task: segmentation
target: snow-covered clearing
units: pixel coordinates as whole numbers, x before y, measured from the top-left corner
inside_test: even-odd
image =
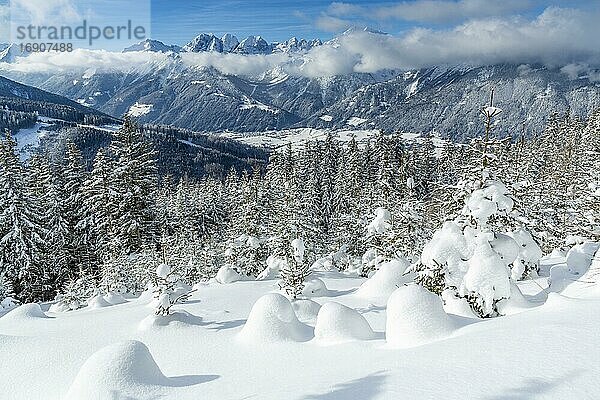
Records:
[[[154,324],[141,324],[153,311],[145,294],[126,303],[63,313],[41,312],[35,305],[22,306],[0,317],[0,395],[3,400],[32,399],[337,399],[600,399],[600,335],[600,286],[598,282],[600,255],[585,257],[593,245],[567,255],[554,254],[542,260],[541,277],[518,283],[526,302],[512,308],[511,315],[483,320],[442,313],[437,298],[419,287],[400,287],[390,298],[393,315],[387,320],[390,343],[385,342],[388,292],[369,290],[367,296],[355,293],[365,279],[343,273],[319,271],[312,272],[325,283],[327,296],[295,301],[293,310],[281,295],[262,296],[277,291],[277,280],[200,283],[188,303],[174,307],[187,312]],[[332,301],[350,308],[330,305],[318,314],[313,301],[322,304]],[[243,328],[257,300],[250,326]]]
[[[304,128],[295,128],[282,130],[248,133],[243,133],[229,132],[217,133],[221,136],[237,140],[250,145],[261,146],[272,148],[277,148],[285,146],[290,143],[294,149],[300,149],[308,142],[325,140],[329,131],[326,129]],[[380,131],[376,129],[364,130],[354,129],[332,131],[336,139],[344,143],[350,141],[353,136],[359,144],[364,144],[368,139],[375,138]],[[433,142],[436,148],[436,154],[440,153],[446,141],[434,135]],[[418,134],[406,132],[401,134],[405,140],[412,141],[419,141],[423,138]]]
[[[128,112],[127,115],[134,117],[139,117],[147,114],[151,112],[154,106],[151,104],[144,104],[136,102],[135,104],[130,107]]]
[[[27,159],[33,149],[38,147],[40,143],[40,139],[49,134],[50,132],[44,128],[52,125],[45,122],[38,122],[31,128],[21,129],[14,133],[14,137],[17,142],[17,149],[22,160],[23,159]]]

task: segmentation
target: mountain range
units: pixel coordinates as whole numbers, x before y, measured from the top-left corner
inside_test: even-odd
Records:
[[[168,62],[146,69],[103,72],[96,71],[55,73],[39,72],[3,72],[11,79],[56,93],[114,116],[120,116],[129,113],[145,123],[166,124],[198,131],[213,132],[231,131],[248,133],[276,129],[307,127],[335,129],[379,129],[421,133],[436,131],[440,136],[462,140],[478,135],[481,130],[480,109],[488,100],[491,87],[495,89],[496,105],[504,110],[497,122],[496,131],[499,135],[540,132],[550,114],[569,111],[576,115],[585,116],[600,105],[600,82],[591,75],[581,74],[574,76],[557,67],[518,64],[441,66],[410,70],[386,70],[375,73],[353,73],[324,77],[310,77],[291,74],[278,65],[252,77],[228,74],[210,66],[187,65],[180,57],[180,53],[197,52],[260,54],[284,52],[304,54],[315,46],[335,45],[336,38],[326,43],[293,38],[281,43],[267,43],[261,36],[251,36],[240,41],[233,35],[227,34],[219,38],[212,34],[201,34],[181,48],[154,40],[147,40],[125,50],[169,53]]]
[[[247,54],[256,54],[285,53],[307,51],[314,47],[322,45],[321,39],[306,40],[293,37],[286,41],[269,43],[262,36],[248,36],[240,41],[235,35],[229,33],[225,34],[220,38],[211,33],[201,33],[183,47],[175,45],[168,45],[158,40],[148,39],[127,48],[122,51],[127,52],[139,51],[154,52],[160,52],[164,53],[171,52],[175,53],[186,52],[208,52]]]

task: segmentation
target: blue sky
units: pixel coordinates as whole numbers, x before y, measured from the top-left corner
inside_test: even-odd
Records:
[[[153,36],[162,40],[181,44],[200,32],[211,32],[218,34],[229,32],[239,37],[260,34],[270,41],[278,41],[285,40],[293,36],[308,38],[330,38],[333,34],[316,26],[316,21],[322,12],[326,11],[330,3],[322,0],[279,1],[275,0],[248,1],[232,0],[204,0],[200,1],[180,0],[153,0],[152,5],[152,23]],[[362,5],[370,2],[362,0],[356,0],[347,2]],[[396,1],[378,2],[382,5],[387,3],[392,4]]]
[[[329,39],[341,30],[348,24],[367,25],[392,34],[400,34],[414,27],[437,28],[448,27],[467,19],[471,16],[495,16],[520,15],[530,18],[540,14],[547,7],[554,6],[584,8],[600,2],[596,0],[546,0],[410,0],[406,1],[388,0],[375,1],[361,0],[345,0],[338,2],[315,0],[282,1],[272,0],[251,1],[231,0],[152,0],[152,34],[155,38],[172,43],[183,44],[196,34],[202,32],[211,32],[218,34],[229,32],[241,37],[257,34],[263,35],[268,41],[281,41],[293,36],[311,38]],[[421,9],[424,15],[432,12],[431,8],[438,9],[441,15],[421,20],[417,17]],[[395,15],[386,17],[386,13],[391,14],[395,7],[412,6],[412,9],[399,10]],[[451,7],[444,7],[445,3],[454,3],[459,9],[453,11]],[[491,8],[489,15],[484,12],[485,8]],[[448,18],[444,18],[444,13],[449,14]]]
[[[182,45],[188,42],[200,32],[210,32],[220,35],[227,32],[232,33],[241,38],[251,35],[261,35],[268,41],[282,41],[294,36],[310,39],[316,37],[327,40],[350,26],[369,26],[398,36],[414,28],[430,28],[436,30],[443,30],[476,18],[512,18],[521,17],[530,21],[552,6],[583,9],[592,8],[599,9],[600,0],[380,0],[376,1],[360,0],[343,0],[336,2],[317,0],[298,0],[294,1],[266,0],[245,1],[241,0],[40,0],[12,0],[14,4],[19,3],[30,9],[40,8],[40,15],[47,15],[45,10],[67,10],[71,7],[80,8],[87,4],[117,18],[128,18],[136,13],[141,17],[147,10],[151,10],[151,37],[169,43]],[[9,0],[0,0],[0,41],[6,41],[8,29],[2,19],[6,20]]]

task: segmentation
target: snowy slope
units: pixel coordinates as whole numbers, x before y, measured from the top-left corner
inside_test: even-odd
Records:
[[[40,143],[40,139],[52,133],[45,128],[52,125],[44,122],[37,122],[34,127],[26,129],[21,129],[14,133],[14,137],[17,142],[17,150],[22,160],[23,159],[27,159],[34,149],[38,147]]]
[[[329,132],[333,132],[335,137],[342,142],[349,142],[353,136],[359,145],[375,137],[379,132],[379,130],[373,129],[353,129],[349,130],[341,129],[337,130],[306,128],[297,128],[293,129],[285,129],[273,131],[247,133],[231,132],[222,133],[221,136],[237,140],[250,145],[259,146],[275,149],[286,146],[289,142],[295,150],[301,148],[306,142],[324,140]],[[418,142],[424,139],[418,134],[405,132],[401,136],[407,141],[414,141]],[[447,142],[447,141],[436,136],[433,139],[433,144],[439,152]]]
[[[127,383],[132,379],[136,384],[127,387],[129,398],[154,399],[353,399],[598,399],[600,395],[597,379],[600,373],[600,291],[586,291],[585,300],[573,291],[570,298],[553,292],[546,297],[548,279],[543,277],[536,282],[526,281],[520,285],[531,303],[514,315],[485,320],[468,319],[450,315],[449,326],[454,327],[449,336],[424,345],[402,349],[391,348],[385,341],[386,311],[385,299],[370,299],[358,296],[354,292],[365,280],[333,272],[314,272],[327,284],[327,296],[311,298],[321,304],[332,301],[346,305],[362,314],[375,332],[374,339],[333,344],[312,339],[305,342],[258,343],[240,341],[238,337],[254,303],[262,296],[276,289],[276,281],[244,281],[223,285],[215,282],[199,286],[189,303],[178,307],[198,317],[160,327],[138,330],[139,323],[152,312],[146,300],[132,299],[125,304],[59,314],[47,313],[48,318],[31,308],[16,309],[0,318],[0,374],[11,379],[0,379],[1,399],[63,399],[82,366],[87,363],[74,388],[108,384],[101,379],[93,380],[98,374]],[[142,345],[120,344],[104,350],[86,363],[90,356],[106,346],[132,339],[144,343],[161,371],[155,371]],[[131,359],[134,367],[104,365],[116,357],[115,363]],[[567,266],[563,260],[545,260],[544,272],[550,264]],[[570,284],[578,279],[573,275],[565,278]],[[145,366],[134,369],[140,359]],[[112,393],[110,398],[124,398]]]

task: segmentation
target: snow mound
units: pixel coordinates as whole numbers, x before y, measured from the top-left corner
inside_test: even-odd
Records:
[[[516,260],[519,255],[519,247],[517,243],[511,236],[503,234],[498,233],[494,235],[494,239],[489,242],[491,247],[499,256],[502,261],[507,265],[512,264]]]
[[[178,312],[173,312],[169,315],[165,316],[161,315],[149,315],[140,322],[138,326],[138,330],[143,331],[154,329],[160,329],[161,327],[172,326],[182,326],[197,325],[201,322],[201,318],[184,311],[176,311]]]
[[[242,280],[242,276],[229,265],[223,265],[217,273],[216,277],[216,281],[222,284],[227,284]]]
[[[468,303],[466,299],[458,297],[453,290],[449,289],[445,289],[441,294],[443,302],[443,307],[446,313],[460,316],[470,318],[478,318],[473,311]]]
[[[42,310],[39,304],[35,303],[27,303],[15,308],[3,317],[4,321],[11,320],[17,321],[41,319],[49,318]]]
[[[317,278],[313,278],[305,281],[305,285],[303,289],[302,294],[307,297],[318,297],[327,296],[329,292],[325,284],[321,279]]]
[[[87,300],[87,308],[90,309],[95,309],[108,307],[112,305],[112,304],[105,300],[105,298],[101,295],[97,295]]]
[[[527,266],[533,269],[539,266],[540,260],[542,256],[542,251],[529,232],[522,228],[520,228],[508,234],[517,244],[519,248],[519,253],[513,264],[511,275],[513,280],[518,280],[523,278],[523,274]]]
[[[113,305],[122,304],[126,302],[127,302],[124,297],[120,294],[115,292],[109,292],[104,296],[104,300],[110,304]]]
[[[369,224],[367,228],[369,234],[386,233],[391,227],[391,214],[386,208],[380,207],[375,210],[375,217]]]
[[[4,311],[8,311],[18,306],[19,302],[15,299],[11,297],[7,297],[0,301],[0,312]]]
[[[145,344],[132,340],[114,344],[103,348],[96,352],[84,363],[72,384],[64,400],[104,400],[138,398],[147,397],[148,391],[169,384],[169,380],[163,375]]]
[[[533,307],[534,305],[529,302],[524,296],[518,286],[513,282],[511,282],[510,294],[510,298],[500,300],[497,305],[498,311],[501,315],[507,315],[519,313],[523,311]]]
[[[262,343],[268,343],[290,341],[305,341],[310,339],[310,328],[303,324],[299,321],[290,302],[285,296],[275,293],[271,293],[263,296],[256,301],[251,310],[247,321],[238,337],[243,341],[247,342]]]
[[[279,276],[279,272],[286,264],[286,260],[283,258],[271,255],[266,259],[267,267],[258,275],[257,280],[264,280],[277,278]]]
[[[372,277],[371,277],[360,286],[356,293],[357,296],[367,298],[373,298],[388,297],[399,287],[413,280],[411,275],[404,275],[407,269],[410,265],[406,259],[395,259],[382,264]]]
[[[386,335],[386,340],[392,347],[411,347],[440,339],[451,334],[456,326],[444,310],[442,302],[438,296],[417,285],[407,285],[396,290],[390,297],[387,304]]]
[[[591,265],[594,255],[599,248],[600,244],[593,242],[586,242],[574,246],[569,250],[566,256],[566,262],[569,270],[572,274],[581,275],[585,274]]]
[[[489,315],[493,312],[495,301],[508,298],[510,297],[510,272],[507,265],[498,254],[491,247],[489,242],[482,236],[477,238],[478,243],[473,256],[467,262],[469,268],[464,277],[463,284],[460,289],[460,294],[465,295],[472,293],[477,293],[480,297],[481,304],[479,304],[485,315]]]
[[[298,299],[292,302],[292,306],[295,312],[298,319],[303,323],[311,325],[316,325],[317,316],[321,307],[319,303],[309,299]]]
[[[333,302],[328,302],[323,305],[318,314],[314,333],[317,340],[325,342],[343,342],[357,340],[368,340],[374,338],[374,333],[366,319],[360,313],[353,309],[341,304]]]

